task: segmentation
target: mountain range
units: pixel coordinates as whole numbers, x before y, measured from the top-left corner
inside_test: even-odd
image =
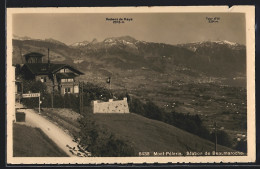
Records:
[[[54,39],[47,39],[43,40],[37,39],[33,39],[29,37],[25,37],[13,36],[13,64],[24,63],[22,55],[23,55],[29,52],[38,52],[47,55],[47,48],[50,48],[50,57],[52,62],[58,63],[60,62],[72,64],[84,71],[99,71],[107,70],[106,75],[109,71],[112,72],[134,70],[148,70],[162,74],[180,73],[178,70],[185,70],[185,74],[191,77],[203,76],[232,78],[240,76],[245,76],[246,72],[246,46],[240,44],[227,41],[210,41],[198,42],[174,45],[169,44],[141,41],[129,36],[115,37],[107,38],[99,42],[95,39],[88,41],[79,42],[69,45]],[[45,57],[46,62],[47,57]]]

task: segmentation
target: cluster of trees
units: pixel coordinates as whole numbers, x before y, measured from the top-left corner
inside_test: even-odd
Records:
[[[118,138],[113,134],[105,129],[96,124],[94,119],[93,118],[93,114],[89,114],[87,113],[83,115],[83,116],[79,121],[80,125],[80,129],[81,129],[79,134],[80,138],[80,145],[86,147],[86,150],[91,152],[92,156],[99,157],[119,157],[134,156],[135,152],[132,146],[125,141]]]
[[[242,140],[238,142],[235,147],[236,150],[247,153],[247,140]]]
[[[40,81],[25,81],[27,80],[23,81],[23,92],[26,93],[39,93],[40,91],[41,97],[40,97],[42,104],[41,102],[41,107],[44,108],[51,108],[53,105],[53,108],[70,108],[77,112],[79,111],[79,99],[78,97],[74,95],[70,95],[66,94],[63,96],[58,93],[54,93],[53,98],[53,104],[52,101],[52,96],[51,94],[47,92],[47,86],[43,83]],[[37,108],[39,105],[39,99],[37,98],[24,98],[20,100],[26,107],[31,108]]]
[[[210,132],[203,124],[202,120],[201,119],[198,115],[185,114],[176,112],[166,112],[153,103],[153,102],[149,101],[145,103],[141,102],[139,99],[135,98],[130,98],[129,101],[130,112],[132,112],[143,116],[152,119],[161,121],[179,128],[194,134],[211,141],[214,142],[215,140],[215,134],[214,132]],[[221,130],[217,132],[218,142],[218,144],[223,145],[229,147],[231,147],[232,143],[230,138],[226,132]]]
[[[44,108],[51,108],[53,105],[53,108],[70,108],[77,112],[79,112],[79,97],[75,95],[72,95],[68,94],[62,95],[58,92],[54,92],[53,99],[53,104],[52,101],[52,94],[47,92],[47,86],[43,83],[40,81],[30,81],[24,80],[23,83],[24,89],[23,87],[23,92],[26,93],[41,93],[41,102],[42,100],[41,107]],[[95,85],[91,83],[86,83],[83,89],[84,93],[84,106],[88,107],[91,106],[91,101],[94,100],[98,100],[109,101],[107,100],[113,97],[110,91],[107,89],[101,86]],[[39,99],[37,98],[25,98],[21,100],[24,105],[29,108],[37,108],[39,105]]]
[[[41,99],[45,97],[47,101],[48,96],[49,98],[50,96],[47,92],[47,88],[45,84],[40,81],[30,81],[24,80],[23,83],[23,93],[41,93]],[[22,98],[21,101],[26,107],[30,108],[34,108],[39,106],[39,99],[37,98]],[[49,104],[43,101],[42,106],[46,106]]]
[[[100,100],[107,101],[113,97],[113,93],[112,95],[111,91],[104,87],[99,85],[96,85],[88,82],[84,84],[83,92],[84,94],[84,106],[89,106],[91,105],[91,101],[96,100]]]

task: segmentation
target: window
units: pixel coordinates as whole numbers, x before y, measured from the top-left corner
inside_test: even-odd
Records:
[[[64,94],[67,94],[65,93],[70,94],[71,92],[71,88],[64,88]]]
[[[77,85],[78,86],[74,86],[74,93],[79,93],[79,86]]]
[[[47,82],[47,78],[45,77],[41,77],[41,82],[44,82],[42,83]]]
[[[66,68],[62,69],[58,72],[62,73],[66,73],[71,71],[70,70]]]
[[[73,82],[75,80],[72,78],[68,79],[61,79],[61,82]]]
[[[46,67],[42,67],[41,70],[42,71],[46,71],[48,69]]]

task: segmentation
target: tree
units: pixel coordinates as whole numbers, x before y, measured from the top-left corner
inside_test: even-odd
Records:
[[[107,101],[112,98],[112,93],[107,89],[101,86],[93,84],[88,82],[88,84],[87,82],[84,86],[83,92],[84,90],[84,98],[88,98],[83,100],[85,105],[90,105],[91,101],[94,100],[100,100]]]
[[[145,110],[145,116],[152,119],[158,120],[162,120],[162,116],[163,116],[162,112],[159,107],[154,104],[153,102],[149,101],[145,104],[144,108]]]
[[[93,116],[95,115],[91,114],[87,114],[87,113],[83,115],[83,117],[79,120],[80,126],[80,131],[79,135],[80,139],[80,145],[85,146],[87,151],[91,152],[92,155],[98,157],[102,156],[105,157],[111,156],[115,157],[124,156],[131,156],[135,155],[134,149],[126,142],[115,137],[115,135],[109,132],[104,128],[102,128],[98,125],[97,125]]]
[[[246,140],[243,140],[239,141],[235,147],[235,149],[242,152],[247,153],[247,141]]]
[[[231,147],[232,143],[230,138],[229,136],[226,132],[222,130],[218,130],[217,133],[217,144],[219,144],[224,146]],[[214,142],[215,142],[215,134],[213,131],[211,134],[211,141]]]
[[[50,95],[47,91],[47,86],[43,83],[40,81],[32,81],[24,80],[23,83],[23,92],[26,93],[39,93],[39,91],[41,95],[41,99],[45,98],[43,99],[45,100],[42,104],[43,107],[48,106],[49,102],[47,101],[50,96]],[[23,98],[21,101],[23,104],[29,108],[34,108],[39,106],[39,99],[37,98]]]

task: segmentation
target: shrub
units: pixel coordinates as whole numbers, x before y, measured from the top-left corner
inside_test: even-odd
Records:
[[[165,112],[153,103],[153,102],[149,101],[146,103],[142,103],[139,99],[135,98],[131,98],[131,102],[129,103],[130,111],[131,112],[141,115],[148,118],[158,120],[174,126],[194,134],[199,136],[203,138],[214,142],[215,140],[215,135],[214,133],[210,134],[209,130],[204,126],[202,121],[199,115],[194,115],[186,114],[175,112]],[[218,138],[218,144],[229,147],[231,147],[232,144],[229,135],[224,131],[219,131],[217,136]]]
[[[145,114],[144,104],[138,99],[134,98],[132,98],[129,104],[129,106],[130,112],[131,112],[141,115],[145,116],[146,112]]]
[[[236,143],[238,144],[235,146],[235,149],[242,152],[247,153],[247,141],[246,140],[242,140]]]
[[[84,87],[84,106],[91,106],[91,101],[94,100],[99,100],[108,101],[108,99],[112,98],[112,93],[107,89],[101,86],[90,83],[86,83]],[[42,102],[41,107],[52,107],[52,94],[47,92],[47,86],[43,83],[40,81],[29,81],[25,80],[24,83],[24,93],[28,93],[29,91],[32,93],[36,93],[40,92],[41,94],[41,98]],[[79,112],[79,97],[75,95],[71,94],[67,94],[63,95],[57,92],[54,92],[53,99],[53,107],[56,108],[70,108],[77,112]],[[27,99],[22,99],[22,102],[29,108],[37,108],[39,105],[39,99],[37,98],[25,98]]]
[[[91,152],[92,155],[98,157],[102,156],[104,157],[108,157],[108,156],[112,157],[129,156],[134,156],[135,154],[134,149],[129,144],[124,141],[117,138],[111,133],[102,128],[96,124],[92,114],[84,114],[84,115],[79,121],[80,125],[80,129],[81,129],[79,134],[80,138],[80,145],[87,147],[86,150]]]
[[[163,114],[162,110],[152,102],[150,101],[149,101],[144,105],[145,115],[146,117],[157,120],[162,120]]]
[[[28,92],[35,93],[41,93],[41,98],[40,98],[42,102],[41,107],[48,107],[48,108],[52,107],[52,97],[51,93],[48,93],[47,90],[47,86],[43,83],[40,81],[32,81],[24,80],[23,83],[24,83],[24,87],[23,92],[26,93],[30,93]],[[56,108],[70,108],[77,112],[79,111],[79,97],[76,96],[71,94],[72,95],[65,94],[64,96],[60,95],[60,93],[55,92],[53,96],[53,107]],[[29,108],[37,108],[39,105],[39,98],[24,98],[21,100],[24,105]]]
[[[91,101],[94,100],[100,100],[107,101],[112,98],[112,92],[107,89],[101,86],[93,84],[88,82],[88,84],[87,82],[84,86],[83,92],[84,90],[84,104],[89,105],[90,105]]]
[[[50,94],[47,93],[47,86],[43,83],[40,81],[30,81],[24,80],[23,83],[23,93],[39,93],[39,91],[41,95],[41,99],[50,97]],[[21,101],[26,107],[30,108],[34,108],[39,106],[39,99],[38,97],[36,98],[22,98]],[[45,103],[40,106],[47,106],[48,103]]]
[[[230,147],[232,146],[232,142],[229,136],[225,131],[221,130],[220,130],[218,131],[217,132],[217,144],[219,144],[225,146]],[[213,142],[215,142],[215,134],[213,131],[211,134],[211,139],[209,139]]]

